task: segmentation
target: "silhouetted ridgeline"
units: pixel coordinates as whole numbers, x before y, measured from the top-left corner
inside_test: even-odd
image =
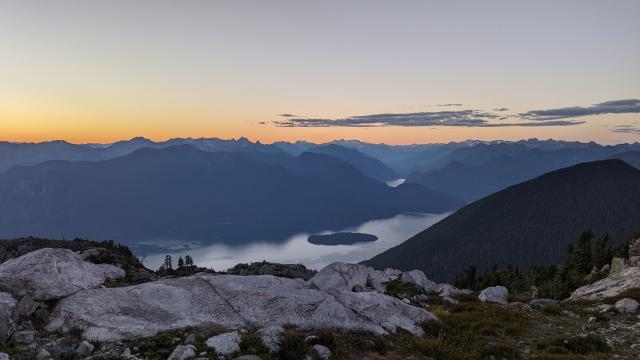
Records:
[[[584,229],[592,229],[595,234],[608,234],[614,244],[629,240],[640,228],[640,171],[619,160],[607,160],[581,164],[549,173],[524,183],[513,186],[470,204],[402,244],[364,262],[377,268],[393,267],[406,270],[416,268],[423,270],[429,277],[437,280],[450,279],[466,269],[468,265],[475,264],[481,270],[496,264],[500,268],[510,264],[526,267],[531,264],[559,264],[565,260],[565,250]]]
[[[354,149],[334,144],[328,144],[326,145],[316,146],[306,151],[310,152],[324,154],[336,157],[350,164],[359,170],[364,174],[372,178],[381,182],[397,179],[398,175],[391,169],[379,160],[370,156],[364,154]]]

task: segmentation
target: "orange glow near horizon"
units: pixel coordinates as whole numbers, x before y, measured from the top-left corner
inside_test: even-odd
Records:
[[[3,116],[0,122],[0,141],[23,142],[40,142],[56,140],[64,140],[74,143],[110,143],[142,136],[158,142],[173,138],[206,138],[213,137],[225,139],[245,137],[253,141],[268,143],[279,141],[287,141],[294,142],[298,140],[321,143],[339,139],[359,140],[372,143],[384,143],[392,145],[427,143],[442,143],[472,139],[477,140],[518,140],[532,138],[588,142],[594,141],[606,144],[640,141],[637,135],[610,132],[600,121],[592,120],[582,125],[550,128],[540,127],[508,127],[490,128],[468,127],[399,127],[395,126],[358,128],[354,127],[331,127],[305,128],[277,127],[269,123],[260,125],[258,121],[250,121],[235,117],[234,121],[174,120],[170,117],[155,120],[115,121],[97,118],[91,122],[68,118],[30,121],[7,121]],[[628,123],[627,118],[633,118],[633,115],[609,115],[607,123]]]

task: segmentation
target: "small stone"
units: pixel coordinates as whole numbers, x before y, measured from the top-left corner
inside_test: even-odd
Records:
[[[14,332],[13,338],[15,343],[18,344],[30,344],[34,341],[35,335],[35,331],[25,330],[23,331],[19,331],[15,333]]]
[[[76,349],[76,353],[81,357],[86,357],[90,355],[93,351],[94,349],[94,345],[87,341],[82,341],[78,346]]]
[[[639,306],[638,302],[634,299],[628,298],[623,298],[615,303],[615,306],[616,310],[622,314],[635,314],[637,311]]]
[[[186,360],[184,359],[195,357],[196,353],[195,354],[196,348],[192,345],[188,345],[184,346],[182,345],[178,345],[174,350],[170,356],[169,355],[168,360]]]
[[[330,349],[325,346],[317,344],[313,346],[313,347],[319,358],[323,360],[329,360],[331,356],[331,352]]]
[[[280,350],[280,343],[282,339],[285,329],[279,326],[271,326],[258,330],[256,333],[260,338],[265,346],[269,349],[270,352],[275,353]]]
[[[10,358],[8,354],[0,352],[0,360],[10,360]]]
[[[542,308],[550,305],[554,305],[558,304],[558,301],[553,299],[546,299],[543,298],[539,299],[534,299],[529,302],[529,305],[533,308],[537,309],[538,308]]]
[[[51,356],[51,355],[46,349],[42,349],[36,356],[36,359],[39,360],[48,360]]]
[[[455,304],[459,303],[459,301],[449,296],[442,296],[441,299],[446,302],[451,304]]]
[[[611,311],[614,307],[613,305],[607,304],[600,304],[595,307],[595,310],[601,313],[605,313]]]
[[[402,301],[408,304],[412,303],[411,302],[409,299],[405,298],[403,298]]]
[[[206,341],[206,345],[211,348],[215,349],[216,352],[221,355],[229,355],[240,350],[239,345],[241,341],[240,333],[236,331],[215,336],[210,338]]]
[[[365,350],[372,350],[375,346],[375,342],[371,340],[365,339],[360,341],[356,344],[356,345],[358,349]]]
[[[185,341],[187,344],[191,344],[195,343],[196,339],[196,335],[195,334],[191,334],[187,336]]]
[[[528,304],[527,304],[520,302],[513,302],[508,304],[510,307],[514,307],[521,310],[521,311],[528,312],[530,312],[529,313],[534,311],[533,307]]]
[[[612,260],[611,266],[609,274],[614,274],[622,272],[624,270],[630,266],[628,259],[620,258],[615,258],[615,256]]]
[[[633,243],[629,245],[629,250],[628,252],[630,257],[639,256],[640,256],[640,238],[637,238]]]
[[[305,338],[305,343],[309,343],[308,344],[318,340],[319,338],[318,336],[314,335],[310,335]]]
[[[592,316],[588,318],[588,323],[593,323],[597,321],[597,318],[593,316]]]

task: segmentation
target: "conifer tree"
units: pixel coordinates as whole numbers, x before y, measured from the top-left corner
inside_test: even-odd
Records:
[[[193,259],[190,255],[186,255],[185,258],[185,265],[188,267],[190,267],[194,265],[193,263]]]
[[[173,269],[172,264],[172,259],[171,255],[167,254],[165,257],[164,265],[165,270],[171,270]]]

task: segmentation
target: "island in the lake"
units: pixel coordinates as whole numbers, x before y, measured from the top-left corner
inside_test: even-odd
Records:
[[[338,232],[340,233],[326,234],[322,234],[312,235],[308,237],[307,242],[318,245],[349,245],[357,243],[370,242],[376,241],[378,237],[374,235],[364,233],[344,232]]]

